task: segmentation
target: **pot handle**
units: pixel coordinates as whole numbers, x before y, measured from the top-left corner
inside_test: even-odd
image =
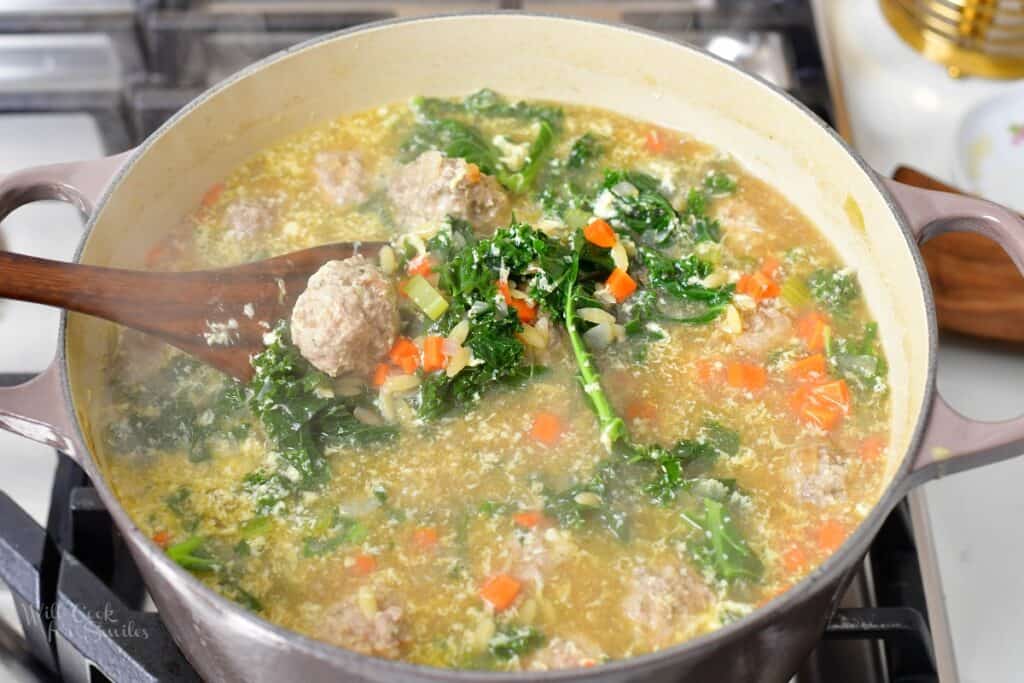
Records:
[[[26,169],[0,176],[0,220],[22,205],[40,200],[58,199],[73,204],[87,217],[93,213],[105,188],[130,155],[130,151],[121,154],[95,160],[57,164]],[[0,428],[53,447],[75,456],[73,439],[75,418],[64,395],[59,361],[55,358],[49,366],[34,378],[16,386],[0,387]]]
[[[922,481],[1007,459],[1024,453],[1024,416],[1002,422],[986,422],[970,419],[954,409],[936,391],[925,431],[913,467],[913,480]],[[1024,218],[1001,206],[974,197],[922,189],[886,179],[885,183],[903,211],[919,245],[945,232],[974,232],[994,240],[1003,247],[1020,271],[1024,274]]]

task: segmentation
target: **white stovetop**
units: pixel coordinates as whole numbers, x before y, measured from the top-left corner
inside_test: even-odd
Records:
[[[938,627],[936,644],[943,683],[999,683],[1024,680],[1024,650],[1018,644],[1024,635],[1024,583],[1020,579],[1020,567],[1024,566],[1024,544],[1020,543],[1024,506],[1024,460],[1018,459],[927,484],[912,497],[916,527],[930,527],[932,542],[923,554],[924,569],[938,578],[927,587],[930,615]],[[877,0],[818,0],[818,20],[828,33],[823,42],[832,59],[832,84],[842,95],[855,148],[878,170],[888,175],[898,164],[909,164],[951,183],[954,160],[954,135],[963,114],[977,103],[1010,87],[1010,83],[977,79],[951,80],[942,67],[925,60],[903,43],[883,19]],[[997,421],[1024,413],[1024,349],[947,335],[941,339],[938,378],[939,388],[954,407],[972,417]],[[945,619],[949,634],[942,634]]]

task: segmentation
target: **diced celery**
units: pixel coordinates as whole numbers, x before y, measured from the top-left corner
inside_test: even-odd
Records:
[[[785,302],[794,308],[803,308],[810,305],[812,301],[811,293],[803,277],[795,275],[790,275],[783,283],[781,287],[781,296]]]
[[[450,306],[441,293],[428,281],[422,275],[415,275],[405,283],[404,292],[431,320],[438,320]]]
[[[566,224],[570,229],[575,230],[585,226],[590,222],[590,214],[582,209],[576,208],[571,208],[566,211],[564,218]]]

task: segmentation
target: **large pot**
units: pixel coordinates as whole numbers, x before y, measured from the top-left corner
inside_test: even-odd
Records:
[[[19,171],[0,180],[0,217],[30,200],[58,197],[75,203],[91,217],[76,258],[95,265],[140,267],[143,253],[197,204],[204,189],[258,149],[311,124],[418,94],[457,95],[485,86],[513,95],[594,105],[689,132],[732,154],[754,174],[772,182],[817,224],[859,274],[865,297],[878,321],[890,368],[893,439],[885,487],[873,510],[838,552],[796,586],[748,616],[717,631],[663,651],[585,670],[528,675],[531,680],[594,680],[783,681],[797,669],[816,642],[849,577],[886,515],[911,487],[935,476],[1018,454],[1024,449],[1024,419],[995,424],[978,423],[956,414],[935,391],[936,331],[933,301],[917,245],[931,236],[949,230],[980,232],[999,241],[1024,268],[1024,224],[1010,212],[983,201],[914,189],[880,179],[821,121],[786,94],[704,52],[643,31],[581,20],[519,14],[482,14],[420,19],[376,24],[317,39],[259,63],[199,97],[139,147],[115,158]],[[59,354],[51,367],[26,385],[0,390],[0,426],[64,450],[85,469],[124,536],[170,631],[201,675],[210,680],[523,681],[520,675],[442,670],[371,658],[309,639],[269,623],[217,595],[172,562],[135,526],[107,484],[90,394],[101,385],[114,326],[73,313],[63,318]]]

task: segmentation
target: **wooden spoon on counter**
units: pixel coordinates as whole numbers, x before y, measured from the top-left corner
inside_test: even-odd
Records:
[[[49,260],[0,251],[0,297],[50,305],[109,320],[154,336],[245,382],[254,374],[249,357],[263,349],[263,336],[279,319],[289,319],[296,299],[305,290],[309,277],[328,261],[347,258],[357,253],[373,258],[384,243],[369,242],[330,244],[238,266],[214,270],[182,272],[153,272],[93,266]]]
[[[1009,257],[996,242],[973,233],[946,233],[923,245],[922,251],[934,292],[939,323],[942,328],[979,337],[1024,343],[1024,280]],[[959,190],[916,170],[901,166],[892,174],[895,180],[927,189],[964,194]]]

